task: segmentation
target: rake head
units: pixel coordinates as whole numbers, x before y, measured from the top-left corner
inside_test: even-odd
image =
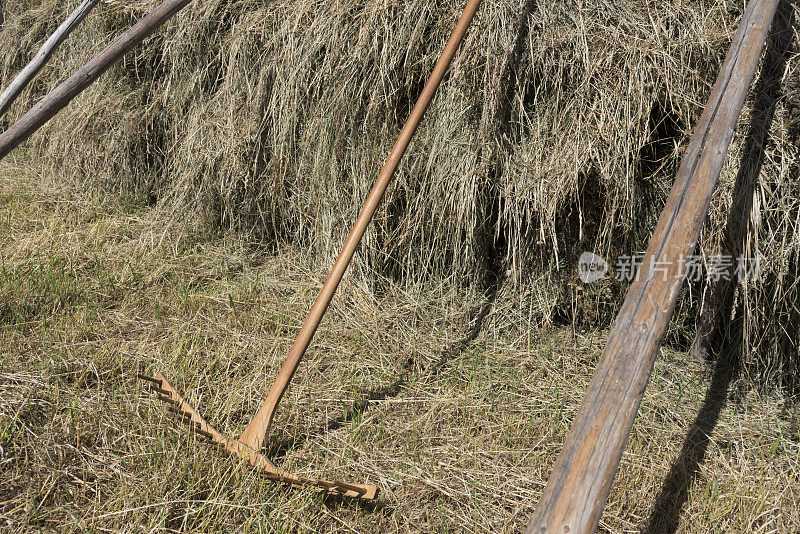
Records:
[[[167,410],[176,414],[180,420],[186,424],[190,430],[232,457],[242,460],[263,473],[268,479],[299,487],[309,486],[322,493],[349,498],[371,500],[376,498],[379,489],[375,485],[354,484],[310,478],[288,472],[278,467],[266,457],[242,441],[229,439],[215,429],[187,402],[183,398],[161,373],[157,373],[155,378],[139,374],[139,378],[149,383],[152,392],[167,405]]]

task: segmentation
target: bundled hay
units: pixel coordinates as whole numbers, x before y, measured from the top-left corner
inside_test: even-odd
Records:
[[[412,281],[451,276],[470,281],[506,273],[527,306],[543,319],[598,325],[610,319],[623,285],[613,281],[583,287],[576,279],[577,257],[586,250],[611,258],[641,251],[665,199],[690,128],[700,113],[742,9],[742,3],[693,0],[553,3],[528,0],[498,0],[485,4],[409,153],[357,259],[359,277],[371,282],[386,276]],[[159,205],[168,216],[198,230],[241,228],[256,231],[275,246],[290,242],[312,250],[326,268],[342,241],[462,8],[460,1],[389,2],[382,0],[335,2],[212,0],[196,3],[80,97],[28,144],[43,171],[78,186],[123,191]],[[798,57],[770,47],[778,80],[771,95],[754,95],[757,114],[770,104],[766,157],[756,177],[741,178],[755,153],[745,113],[701,246],[709,254],[737,250],[764,257],[760,283],[734,284],[720,292],[732,295],[725,323],[749,367],[776,384],[797,385],[800,318],[797,311],[798,195],[798,98]],[[146,11],[154,2],[104,2],[14,111],[16,115]],[[64,2],[11,0],[1,41],[3,80],[20,68],[52,22],[73,7]],[[717,308],[713,284],[695,283],[676,321],[672,341],[687,343],[702,309]],[[728,214],[749,225],[731,234]],[[784,49],[798,41],[791,25]],[[794,9],[783,6],[784,29]]]

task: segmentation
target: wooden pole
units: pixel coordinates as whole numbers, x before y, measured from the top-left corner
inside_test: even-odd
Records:
[[[754,76],[779,0],[750,0],[708,102],[677,174],[673,188],[653,236],[636,280],[632,285],[609,335],[607,344],[572,427],[527,530],[528,534],[553,533],[592,533],[599,521],[631,429],[686,274],[685,262],[694,251],[720,171],[748,90]]]
[[[100,0],[84,0],[45,42],[29,64],[20,72],[0,95],[0,116],[3,115],[27,85],[47,62],[57,48],[82,21]],[[2,13],[0,13],[0,27],[2,24]]]
[[[117,38],[84,66],[53,90],[7,130],[0,135],[0,160],[36,131],[81,92],[95,81],[125,54],[167,21],[190,2],[190,0],[166,0],[132,27]]]

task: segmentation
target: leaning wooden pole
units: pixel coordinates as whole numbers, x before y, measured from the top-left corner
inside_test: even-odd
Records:
[[[24,89],[46,63],[58,47],[83,20],[100,0],[84,0],[45,42],[31,61],[12,81],[0,95],[0,116],[3,115]]]
[[[673,188],[650,243],[637,279],[632,285],[609,335],[607,344],[578,413],[528,528],[527,533],[591,533],[597,526],[652,370],[658,349],[666,331],[685,277],[685,262],[694,250],[739,116],[755,73],[779,0],[752,0],[748,5],[703,114],[677,174]]]
[[[166,22],[191,1],[189,0],[166,0],[136,24],[117,38],[83,67],[53,90],[7,130],[0,135],[0,160],[36,131],[81,92],[96,80],[129,51]]]

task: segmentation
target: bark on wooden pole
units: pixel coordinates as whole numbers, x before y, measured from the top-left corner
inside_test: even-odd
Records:
[[[29,64],[20,72],[0,95],[0,116],[4,114],[14,101],[45,64],[60,45],[97,4],[99,0],[83,0],[80,4],[49,38],[45,42]],[[0,4],[0,28],[2,25],[2,8]]]
[[[63,108],[82,91],[91,84],[129,51],[157,29],[188,4],[192,0],[166,0],[136,24],[117,38],[83,67],[52,91],[7,130],[0,135],[0,160],[25,140]]]
[[[597,527],[632,426],[686,274],[686,260],[694,251],[736,123],[758,64],[779,0],[752,0],[748,5],[710,97],[678,172],[669,198],[650,243],[637,279],[632,285],[609,335],[606,347],[533,517],[527,529],[527,533],[590,533]]]

